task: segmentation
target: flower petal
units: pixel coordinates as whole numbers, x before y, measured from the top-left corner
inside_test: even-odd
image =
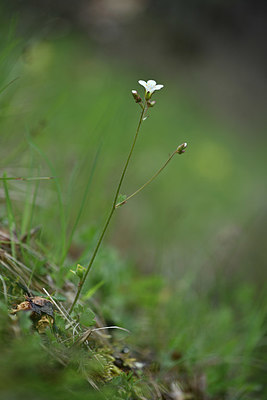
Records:
[[[156,83],[154,80],[149,80],[147,83],[147,91],[151,93],[151,94],[153,93],[155,89]]]
[[[148,80],[147,83],[147,85],[152,87],[153,85],[153,88],[156,84],[156,81],[152,80]]]
[[[138,83],[144,87],[145,87],[146,90],[147,87],[147,83],[145,81],[141,80],[139,80]]]
[[[154,90],[159,90],[163,88],[165,86],[161,84],[157,84],[154,88]]]

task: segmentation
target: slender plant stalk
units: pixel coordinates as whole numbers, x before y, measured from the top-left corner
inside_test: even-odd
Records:
[[[169,157],[162,167],[144,184],[137,190],[133,193],[127,197],[126,196],[125,200],[117,204],[116,203],[116,208],[117,208],[124,204],[130,199],[140,192],[154,180],[156,179],[158,175],[162,172],[171,160],[176,153],[177,155],[177,148]]]
[[[11,250],[13,258],[16,258],[16,247],[15,243],[16,235],[16,226],[15,219],[13,211],[12,204],[9,193],[7,181],[4,178],[6,177],[4,172],[3,181],[3,183],[6,201],[6,206],[8,221],[9,228],[11,241]]]
[[[144,106],[142,110],[137,128],[133,142],[125,164],[119,181],[113,202],[112,207],[108,216],[97,243],[89,263],[87,267],[83,277],[78,286],[77,292],[74,300],[70,308],[69,313],[72,312],[79,298],[80,294],[89,272],[90,271],[101,244],[114,212],[116,209],[116,204],[119,193],[129,164],[138,136],[143,119],[145,113],[148,107]]]
[[[0,89],[0,94],[4,91],[12,84],[18,79],[20,78],[18,77],[15,78],[9,82],[4,86]]]
[[[61,227],[61,254],[57,256],[61,258],[58,260],[61,261],[66,247],[66,219],[65,210],[63,204],[62,193],[60,184],[55,172],[54,166],[45,153],[33,142],[30,134],[29,134],[27,139],[30,146],[34,151],[38,153],[45,162],[49,168],[51,172],[54,177],[55,186],[57,194],[58,200],[59,211],[59,215]],[[64,264],[59,264],[60,267]]]
[[[76,218],[69,237],[68,242],[67,242],[65,251],[60,262],[61,266],[63,264],[70,248],[74,234],[78,225],[81,216],[83,211],[86,200],[92,181],[96,166],[101,146],[99,146],[95,157],[93,163],[89,177],[83,196],[80,208],[78,214]]]
[[[54,178],[52,177],[0,177],[0,180],[3,181],[14,180],[23,181],[27,181],[44,180],[49,180]]]

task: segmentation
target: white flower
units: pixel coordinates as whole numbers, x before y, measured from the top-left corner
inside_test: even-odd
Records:
[[[154,92],[154,91],[159,90],[162,88],[163,88],[164,85],[160,84],[157,84],[156,81],[152,80],[149,80],[146,82],[142,80],[139,80],[138,83],[144,87],[146,91],[146,93],[150,93],[151,96]]]

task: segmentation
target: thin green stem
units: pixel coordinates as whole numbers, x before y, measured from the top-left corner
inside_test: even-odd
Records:
[[[116,203],[116,208],[117,208],[124,204],[130,199],[140,192],[154,180],[155,180],[160,173],[161,173],[171,160],[176,153],[177,155],[177,150],[175,150],[169,157],[162,167],[144,184],[137,190],[129,196],[123,201],[117,204]]]
[[[0,177],[0,180],[4,181],[11,180],[26,181],[43,180],[49,180],[54,178],[52,177]]]
[[[17,80],[20,78],[18,77],[15,78],[9,82],[4,86],[0,89],[0,94],[4,91],[12,84]]]
[[[92,181],[96,166],[101,146],[101,144],[98,149],[95,157],[93,163],[89,177],[87,183],[83,196],[80,208],[78,214],[76,218],[69,237],[66,247],[65,251],[62,257],[61,262],[63,264],[70,248],[72,241],[73,237],[81,217],[85,204],[86,200]]]
[[[3,180],[4,192],[5,192],[6,206],[7,215],[11,241],[11,250],[13,258],[16,258],[16,247],[15,243],[16,239],[16,227],[15,218],[14,216],[12,204],[9,193],[8,184],[4,178],[6,177],[4,172]]]
[[[98,251],[106,232],[114,212],[116,209],[116,204],[119,193],[129,164],[138,136],[143,119],[144,115],[146,111],[146,106],[142,110],[137,128],[133,142],[121,175],[114,198],[112,206],[104,226],[101,233],[99,237],[95,248],[89,263],[83,277],[78,286],[77,292],[73,302],[70,308],[69,313],[71,314],[78,300],[84,284],[89,273],[91,269]]]

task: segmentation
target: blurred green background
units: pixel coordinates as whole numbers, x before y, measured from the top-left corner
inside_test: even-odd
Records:
[[[29,3],[26,10],[17,6],[15,24],[18,43],[10,51],[10,56],[3,68],[8,69],[8,75],[2,74],[5,80],[20,77],[2,94],[1,167],[13,176],[29,175],[29,168],[35,168],[32,174],[49,175],[55,175],[62,194],[65,217],[64,229],[68,235],[77,215],[88,180],[92,176],[79,226],[80,231],[99,226],[103,222],[137,124],[139,110],[131,98],[130,89],[143,90],[137,83],[138,79],[155,79],[166,87],[156,94],[157,105],[144,125],[122,192],[130,195],[160,167],[177,145],[185,141],[190,145],[185,156],[175,159],[155,183],[118,211],[107,240],[145,271],[160,271],[178,279],[184,271],[195,269],[214,278],[216,269],[221,269],[232,278],[235,270],[240,277],[262,281],[264,257],[263,246],[266,211],[265,154],[265,114],[262,96],[267,83],[263,78],[262,64],[250,58],[252,54],[242,54],[239,42],[252,51],[252,45],[239,37],[234,44],[232,31],[226,23],[213,31],[212,44],[207,43],[208,34],[201,25],[194,45],[170,29],[163,35],[163,28],[173,3],[167,2],[164,17],[158,27],[160,1],[156,8],[144,2],[107,2],[106,8],[91,1],[77,4],[71,20],[68,5],[41,9]],[[43,233],[55,247],[57,253],[58,241],[53,239],[63,236],[55,182],[40,184],[36,209],[34,215],[36,224],[41,224]],[[93,35],[98,32],[94,25],[107,23],[103,36],[108,35],[109,23],[120,31],[109,39]],[[31,185],[19,183],[13,187],[20,199],[32,190]],[[86,32],[83,23],[75,21],[86,3],[88,7],[88,24]],[[176,9],[172,29],[185,30]],[[27,140],[28,134],[42,152],[41,156]],[[194,37],[196,27],[188,23],[187,28]],[[214,55],[216,35],[219,48]],[[144,27],[144,20],[148,14],[148,24]],[[178,49],[170,48],[173,41]],[[102,21],[103,13],[108,21]],[[4,34],[1,41],[7,42]]]
[[[131,89],[143,90],[136,81],[154,79],[165,87],[154,96],[157,103],[144,124],[121,192],[129,195],[150,178],[180,143],[188,142],[188,149],[183,156],[177,156],[155,182],[117,211],[105,240],[106,246],[116,247],[121,259],[127,260],[145,276],[152,273],[161,277],[177,291],[177,299],[173,298],[173,310],[169,309],[171,317],[175,319],[184,312],[184,320],[200,300],[199,313],[204,318],[209,302],[216,308],[217,297],[221,296],[227,304],[221,320],[223,333],[231,324],[227,309],[235,295],[244,315],[252,302],[264,294],[266,273],[266,103],[266,56],[263,17],[266,5],[256,6],[251,2],[235,2],[115,1],[69,2],[28,2],[26,6],[19,1],[2,9],[1,24],[1,87],[18,77],[1,95],[0,119],[1,127],[0,168],[10,176],[55,176],[53,181],[34,183],[17,182],[9,185],[17,220],[23,233],[31,226],[42,225],[39,241],[44,243],[55,262],[59,262],[79,212],[82,212],[65,265],[69,265],[90,251],[91,239],[103,224],[111,203],[117,182],[137,125],[140,110],[131,97]],[[28,199],[34,199],[34,211],[27,209]],[[185,294],[187,306],[183,309],[181,294]],[[4,192],[1,188],[1,202],[3,207]],[[249,310],[250,318],[255,317],[254,310]],[[179,287],[180,282],[187,282],[185,286]],[[212,297],[203,300],[208,292]],[[223,344],[224,337],[216,339]],[[144,291],[151,289],[144,284]],[[138,299],[142,291],[135,293]]]

